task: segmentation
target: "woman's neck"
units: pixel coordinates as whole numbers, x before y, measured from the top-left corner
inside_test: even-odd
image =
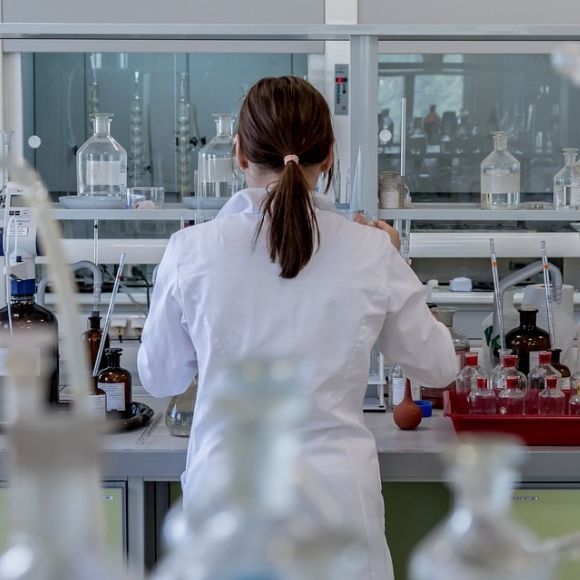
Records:
[[[273,170],[263,170],[259,168],[254,164],[249,161],[248,166],[244,171],[246,184],[247,188],[267,188],[271,186],[279,180],[282,172],[271,171]],[[310,190],[314,191],[320,174],[318,167],[314,167],[302,168],[308,180]]]

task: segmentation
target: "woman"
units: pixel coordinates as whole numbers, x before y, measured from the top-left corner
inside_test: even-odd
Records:
[[[381,228],[354,223],[336,212],[325,196],[312,193],[321,173],[331,180],[334,138],[329,109],[322,95],[300,77],[264,78],[250,89],[239,114],[236,155],[249,187],[233,196],[213,221],[177,232],[170,240],[159,269],[150,311],[143,333],[138,363],[143,386],[156,397],[182,393],[198,371],[199,388],[183,486],[185,503],[192,500],[218,462],[225,444],[223,423],[215,416],[213,400],[229,383],[227,367],[235,360],[284,357],[310,362],[309,384],[301,388],[312,409],[301,427],[304,466],[315,471],[339,501],[348,522],[367,542],[371,554],[364,580],[392,579],[392,568],[384,535],[384,517],[378,461],[374,438],[364,424],[362,408],[372,346],[377,343],[389,361],[398,362],[412,378],[428,386],[446,386],[455,375],[455,354],[448,330],[430,315],[421,283],[399,255],[390,238]]]

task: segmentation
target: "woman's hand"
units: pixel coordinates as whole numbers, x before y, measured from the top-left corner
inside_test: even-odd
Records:
[[[399,235],[397,231],[391,226],[384,222],[380,220],[368,220],[363,214],[357,213],[353,219],[359,224],[377,228],[387,233],[393,246],[398,250],[400,249],[401,243]]]

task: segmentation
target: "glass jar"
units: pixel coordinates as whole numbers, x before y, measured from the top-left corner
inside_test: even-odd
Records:
[[[497,398],[495,393],[489,386],[488,378],[484,376],[478,376],[476,380],[476,390],[468,394],[469,404],[469,409],[471,414],[497,414]]]
[[[545,378],[545,388],[539,393],[538,402],[538,414],[546,416],[560,416],[565,414],[565,396],[558,386],[559,377],[555,375],[552,375]]]
[[[193,418],[198,384],[195,378],[185,392],[172,398],[169,403],[165,413],[165,423],[171,435],[179,437],[189,437],[193,422]]]
[[[580,167],[575,165],[578,152],[578,148],[564,148],[563,151],[565,163],[564,167],[558,171],[554,177],[553,184],[553,203],[555,209],[578,209],[580,206]]]
[[[493,132],[494,148],[493,152],[484,159],[481,164],[481,209],[518,209],[520,194],[520,163],[507,149],[507,134],[502,131]]]
[[[580,416],[580,388],[578,388],[575,394],[570,397],[569,406],[569,416]]]
[[[234,120],[232,114],[213,114],[216,125],[216,136],[199,152],[197,182],[197,195],[202,198],[229,198],[238,190],[241,183],[236,170],[235,147],[233,132]]]
[[[527,384],[527,379],[525,374],[516,369],[518,358],[516,355],[506,354],[502,356],[502,368],[492,376],[492,388],[498,396],[503,390],[507,388],[507,379],[511,377],[515,377],[517,382],[517,387],[523,391],[525,391]]]
[[[545,388],[545,382],[547,377],[555,376],[560,378],[560,374],[550,363],[552,355],[551,351],[543,351],[538,354],[538,364],[530,370],[528,381],[528,387],[526,393],[526,414],[533,415],[538,413],[538,402],[540,394]]]
[[[549,334],[541,328],[537,327],[536,322],[538,310],[535,306],[523,304],[519,309],[520,317],[520,325],[507,333],[505,339],[506,347],[511,349],[513,353],[518,356],[518,362],[517,369],[527,375],[538,359],[538,352],[550,349],[550,343]]]
[[[458,445],[446,453],[448,478],[451,483],[454,498],[452,513],[421,542],[411,557],[410,568],[410,580],[482,580],[486,579],[503,580],[550,580],[554,571],[555,559],[550,552],[542,548],[534,535],[514,520],[511,511],[512,491],[517,478],[516,467],[522,462],[523,450],[511,439],[480,434],[471,437],[460,434]]]
[[[459,413],[469,413],[469,397],[471,393],[477,389],[477,381],[479,377],[483,377],[487,380],[487,376],[481,367],[478,366],[478,353],[470,352],[465,355],[465,367],[457,374],[455,382],[457,395],[457,400],[456,411]]]
[[[106,113],[96,113],[93,119],[94,133],[78,150],[76,155],[77,173],[77,195],[82,196],[117,196],[125,198],[127,185],[127,154],[125,150],[110,134],[110,130],[112,114]]]

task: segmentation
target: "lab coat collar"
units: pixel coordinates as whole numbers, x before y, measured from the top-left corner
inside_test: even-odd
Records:
[[[262,202],[266,195],[266,188],[248,188],[240,191],[235,194],[229,199],[216,216],[216,219],[240,213],[260,213],[260,207]],[[334,202],[330,196],[317,192],[312,194],[315,207],[319,210],[337,212]]]

